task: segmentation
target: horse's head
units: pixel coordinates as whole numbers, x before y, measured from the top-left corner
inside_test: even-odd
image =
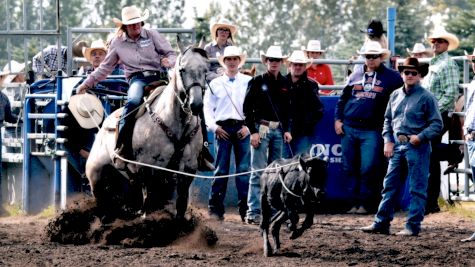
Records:
[[[203,96],[206,83],[205,76],[209,66],[209,60],[206,51],[200,48],[189,46],[186,49],[178,38],[178,45],[180,49],[180,53],[175,68],[176,69],[177,95],[184,108],[190,108],[193,115],[197,115],[201,112],[203,105]]]

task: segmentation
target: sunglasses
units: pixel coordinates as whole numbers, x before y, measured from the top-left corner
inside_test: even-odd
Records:
[[[436,38],[435,39],[431,39],[431,43],[433,44],[437,43],[441,44],[442,43],[447,43],[449,42],[444,39]]]
[[[226,28],[218,28],[217,31],[224,32],[230,32],[230,30]]]
[[[416,71],[412,71],[406,70],[402,72],[405,74],[403,75],[410,76],[408,75],[417,76],[419,73]]]
[[[270,62],[279,62],[283,59],[277,58],[268,58],[266,59]]]
[[[374,59],[376,59],[380,57],[382,55],[377,54],[379,55],[375,55],[367,54],[369,55],[365,55],[365,58],[369,60]]]

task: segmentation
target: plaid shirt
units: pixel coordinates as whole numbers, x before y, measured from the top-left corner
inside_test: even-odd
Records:
[[[454,108],[455,101],[458,95],[459,71],[457,64],[449,56],[447,52],[441,53],[443,54],[438,55],[431,59],[428,75],[424,78],[422,86],[432,92],[437,99],[439,111],[442,113],[448,111],[452,111]]]
[[[32,67],[33,71],[37,74],[46,74],[50,71],[58,71],[58,67],[57,46],[49,45],[51,46],[46,47],[43,51],[37,54],[33,58]],[[61,68],[65,73],[67,70],[67,62],[66,55],[67,47],[61,47],[62,60],[61,64]],[[48,67],[47,68],[47,72],[44,71],[44,66]]]

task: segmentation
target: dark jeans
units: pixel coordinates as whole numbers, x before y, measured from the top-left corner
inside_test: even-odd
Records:
[[[229,175],[231,159],[231,154],[234,150],[236,173],[246,172],[249,171],[250,161],[250,136],[248,135],[245,139],[241,140],[237,137],[237,133],[242,127],[242,125],[238,124],[233,126],[221,126],[230,136],[229,140],[216,139],[217,147],[216,168],[215,175]],[[219,216],[223,216],[225,211],[224,206],[224,201],[226,193],[228,178],[217,178],[213,180],[209,198],[209,211]],[[249,185],[249,180],[250,174],[243,175],[235,176],[235,180],[237,191],[238,203],[237,203],[239,212],[242,217],[245,216],[247,209],[247,201]]]
[[[449,128],[452,119],[448,117],[448,112],[441,113],[443,122],[443,126],[442,133],[437,137],[432,140],[432,151],[430,159],[430,166],[429,170],[430,174],[428,183],[427,196],[426,211],[431,212],[438,209],[438,200],[440,193],[441,176],[440,157],[439,153],[442,153],[439,148],[442,140],[443,135],[446,133]]]

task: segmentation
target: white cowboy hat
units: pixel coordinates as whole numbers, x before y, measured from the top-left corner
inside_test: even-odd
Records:
[[[291,55],[287,60],[288,63],[296,63],[305,64],[309,65],[311,62],[305,55],[305,53],[301,50],[294,50]]]
[[[100,40],[96,40],[91,43],[91,47],[83,47],[82,50],[83,54],[87,61],[91,62],[92,61],[91,57],[91,53],[95,50],[103,50],[106,54],[107,52],[107,50],[104,43],[102,39],[98,39]]]
[[[5,79],[3,81],[4,84],[10,83],[14,80],[17,75],[18,74],[9,74],[12,73],[18,73],[22,71],[25,67],[25,63],[20,63],[14,60],[11,60],[10,63],[10,67],[8,63],[5,65],[2,71],[1,73],[0,71],[0,76],[2,76],[7,75]]]
[[[281,47],[279,46],[270,46],[267,50],[267,52],[266,53],[260,52],[261,62],[264,64],[266,64],[266,59],[269,58],[278,58],[283,59],[284,64],[285,62],[288,57],[289,56],[284,56],[282,53]]]
[[[102,105],[100,101],[96,96],[89,94],[80,94],[71,96],[68,107],[76,120],[82,128],[89,129],[96,127],[102,122],[104,114],[104,110]]]
[[[141,10],[134,5],[130,6],[129,6],[122,8],[121,16],[122,14],[122,20],[117,19],[119,18],[114,18],[112,19],[114,23],[115,23],[117,27],[121,27],[123,25],[129,25],[145,21],[149,16],[149,10],[147,9],[146,8],[142,14]]]
[[[427,39],[430,43],[432,39],[442,39],[446,40],[449,44],[448,47],[448,51],[455,50],[459,45],[459,39],[453,34],[449,33],[443,28],[436,28],[432,34],[427,38]]]
[[[424,46],[422,43],[415,43],[414,47],[413,47],[412,51],[408,48],[406,48],[407,52],[410,54],[420,53],[424,53],[427,56],[432,56],[432,51]]]
[[[235,46],[229,46],[225,47],[223,55],[220,55],[219,52],[217,53],[218,61],[219,62],[221,66],[226,67],[224,63],[224,59],[227,57],[231,57],[236,56],[240,58],[240,62],[238,68],[242,67],[245,63],[246,57],[247,57],[246,52],[242,52],[241,49]]]
[[[382,48],[381,44],[379,42],[375,41],[369,41],[365,43],[365,44],[361,49],[361,50],[356,52],[360,55],[378,55],[378,54],[382,55],[383,60],[387,59],[390,56],[391,52],[387,49]]]
[[[228,28],[230,31],[232,36],[234,36],[236,34],[237,30],[237,26],[233,25],[229,20],[222,18],[221,17],[218,21],[210,25],[210,31],[212,38],[212,40],[216,40],[217,36],[216,33],[218,28]]]
[[[310,40],[307,45],[307,48],[303,50],[306,52],[319,52],[323,53],[326,52],[326,49],[322,49],[321,46],[321,44],[319,40]]]

